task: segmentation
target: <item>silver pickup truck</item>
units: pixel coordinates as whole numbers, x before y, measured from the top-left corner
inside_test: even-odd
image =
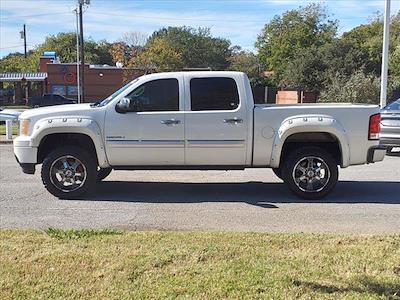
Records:
[[[17,159],[25,173],[34,174],[36,164],[42,164],[41,176],[46,189],[56,197],[69,198],[78,197],[94,188],[96,181],[104,179],[112,170],[185,169],[197,170],[219,169],[226,170],[252,168],[272,168],[277,176],[282,179],[295,194],[306,199],[316,199],[326,196],[334,187],[338,179],[338,166],[345,168],[349,166],[382,161],[385,155],[385,148],[379,145],[380,117],[378,106],[342,104],[270,105],[255,105],[247,75],[239,72],[178,72],[174,73],[160,73],[143,76],[131,82],[103,101],[92,104],[68,105],[28,110],[20,115],[20,136],[14,140],[14,151]]]

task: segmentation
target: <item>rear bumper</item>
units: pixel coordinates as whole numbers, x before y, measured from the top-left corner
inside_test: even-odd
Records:
[[[367,156],[367,163],[371,163],[378,162],[383,160],[386,154],[386,151],[387,147],[383,145],[378,145],[370,148],[369,148]]]
[[[380,144],[382,145],[389,146],[393,147],[400,146],[400,127],[388,127],[382,126],[380,136]]]
[[[380,137],[380,144],[386,146],[396,147],[400,146],[400,136],[399,138],[387,137]]]

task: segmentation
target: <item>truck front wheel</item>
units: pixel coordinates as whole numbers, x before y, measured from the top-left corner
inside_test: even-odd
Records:
[[[285,182],[294,193],[301,198],[311,200],[322,198],[331,192],[338,180],[338,168],[336,162],[330,154],[322,148],[316,147],[304,147],[289,154],[284,165],[283,172],[283,177]]]
[[[53,151],[44,159],[41,174],[42,180],[46,188],[50,193],[59,198],[68,198],[72,199],[78,197],[92,189],[96,182],[97,174],[97,165],[91,156],[83,149],[73,146],[59,147]]]
[[[99,182],[103,180],[112,172],[112,168],[99,168],[97,172],[97,181]]]

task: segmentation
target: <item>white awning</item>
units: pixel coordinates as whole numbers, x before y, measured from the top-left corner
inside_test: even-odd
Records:
[[[10,82],[29,81],[44,81],[47,77],[47,73],[45,72],[37,72],[35,73],[0,73],[0,82]]]

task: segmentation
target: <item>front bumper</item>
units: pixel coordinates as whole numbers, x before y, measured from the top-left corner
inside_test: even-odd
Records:
[[[386,154],[386,151],[387,147],[383,145],[378,145],[370,148],[369,148],[367,156],[367,163],[371,163],[378,162],[383,160]]]
[[[37,162],[37,156],[38,148],[31,146],[31,141],[29,137],[22,137],[20,136],[15,139],[13,144],[14,154],[18,163],[19,163],[24,173],[30,174],[34,174],[35,170],[35,166]]]

